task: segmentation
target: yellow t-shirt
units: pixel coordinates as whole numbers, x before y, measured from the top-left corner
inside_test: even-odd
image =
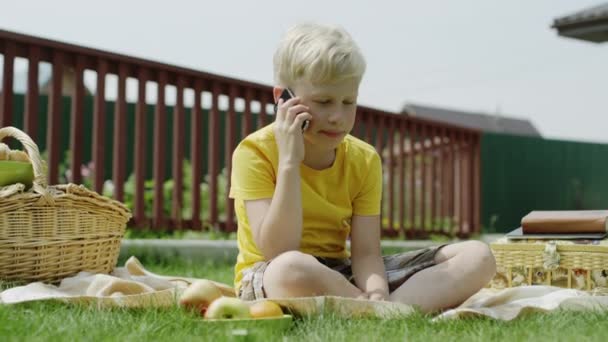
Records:
[[[340,258],[350,257],[346,247],[346,241],[350,231],[350,223],[352,215],[379,215],[382,189],[382,168],[380,158],[374,147],[348,134],[337,148],[335,161],[329,169],[316,170],[301,164],[300,168],[303,217],[303,230],[300,247],[301,252],[321,257]],[[238,145],[233,154],[230,197],[235,199],[235,210],[238,222],[237,236],[239,252],[235,269],[235,289],[239,290],[243,270],[264,259],[263,255],[255,244],[243,201],[268,198],[272,198],[275,189],[278,166],[278,152],[271,124],[251,134]]]

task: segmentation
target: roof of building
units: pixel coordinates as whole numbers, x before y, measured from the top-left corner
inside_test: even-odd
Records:
[[[530,120],[503,116],[502,115],[463,111],[415,104],[408,104],[403,108],[402,113],[409,115],[431,120],[452,124],[458,126],[475,129],[485,132],[499,133],[526,136],[541,137],[540,133]]]
[[[552,27],[556,29],[559,35],[598,43],[608,41],[608,3],[605,3],[578,11],[574,13],[557,18],[554,21]]]

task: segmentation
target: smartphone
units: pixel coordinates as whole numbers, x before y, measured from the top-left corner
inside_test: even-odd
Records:
[[[295,96],[292,91],[288,88],[285,88],[279,97],[285,101],[289,100],[291,98],[295,97]],[[308,128],[309,124],[309,120],[305,120],[302,125],[302,132],[303,132]]]

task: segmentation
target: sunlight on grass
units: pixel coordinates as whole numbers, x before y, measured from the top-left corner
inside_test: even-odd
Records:
[[[198,339],[209,341],[233,340],[238,337],[253,341],[272,341],[285,339],[292,341],[340,341],[344,340],[361,341],[476,341],[502,340],[517,341],[525,340],[546,341],[599,340],[608,333],[608,328],[605,324],[608,314],[558,312],[551,314],[529,314],[512,322],[499,322],[482,318],[433,323],[428,315],[416,314],[398,319],[385,320],[375,319],[344,319],[328,315],[297,319],[290,329],[282,332],[268,327],[252,325],[245,327],[234,324],[222,325],[206,322],[199,317],[176,308],[161,310],[126,310],[120,309],[100,310],[90,307],[70,306],[66,304],[46,302],[0,307],[0,335],[5,340],[35,339],[40,340],[105,340],[138,341],[145,340],[176,341]],[[234,336],[236,332],[248,336]]]
[[[40,340],[70,341],[75,340],[144,341],[177,341],[188,340],[221,341],[241,340],[254,341],[405,341],[490,341],[497,340],[520,341],[524,340],[545,341],[603,341],[608,333],[608,313],[593,313],[557,312],[549,314],[529,314],[510,322],[495,321],[487,318],[471,318],[459,320],[432,322],[431,317],[418,313],[398,319],[383,320],[379,319],[344,319],[327,314],[297,319],[289,330],[279,331],[257,324],[249,325],[245,327],[232,324],[221,325],[205,322],[199,317],[178,308],[137,310],[117,309],[98,310],[97,308],[52,302],[36,302],[9,306],[0,306],[0,335],[3,341]],[[208,261],[195,262],[182,260],[174,260],[169,262],[143,258],[141,260],[150,271],[165,275],[178,275],[192,277],[201,277],[232,284],[233,264],[215,263]]]

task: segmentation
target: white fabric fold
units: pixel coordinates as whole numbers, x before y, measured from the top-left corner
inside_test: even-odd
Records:
[[[559,309],[581,311],[608,310],[608,296],[595,296],[583,291],[549,286],[534,285],[532,286],[523,286],[499,290],[483,289],[471,297],[457,308],[446,311],[436,317],[435,320],[464,317],[465,316],[485,316],[501,320],[512,320],[524,312],[547,312]]]
[[[71,303],[80,303],[96,305],[101,308],[106,307],[150,308],[175,306],[179,295],[195,278],[164,276],[147,271],[135,257],[131,257],[123,267],[116,268],[112,274],[95,274],[83,272],[64,280],[57,286],[40,283],[34,283],[8,289],[0,293],[0,304],[13,304],[41,300],[59,300]],[[470,316],[485,316],[500,320],[512,320],[524,312],[536,311],[545,312],[561,309],[582,311],[589,310],[608,310],[608,296],[595,296],[583,291],[556,287],[535,285],[518,287],[501,290],[482,289],[458,307],[444,312],[436,316],[433,320],[452,319]],[[327,296],[286,299],[272,299],[295,315],[308,315],[329,312],[339,317],[375,317],[386,318],[403,317],[415,311],[412,307],[404,304]],[[233,288],[225,284],[215,282],[225,296],[234,296]]]

